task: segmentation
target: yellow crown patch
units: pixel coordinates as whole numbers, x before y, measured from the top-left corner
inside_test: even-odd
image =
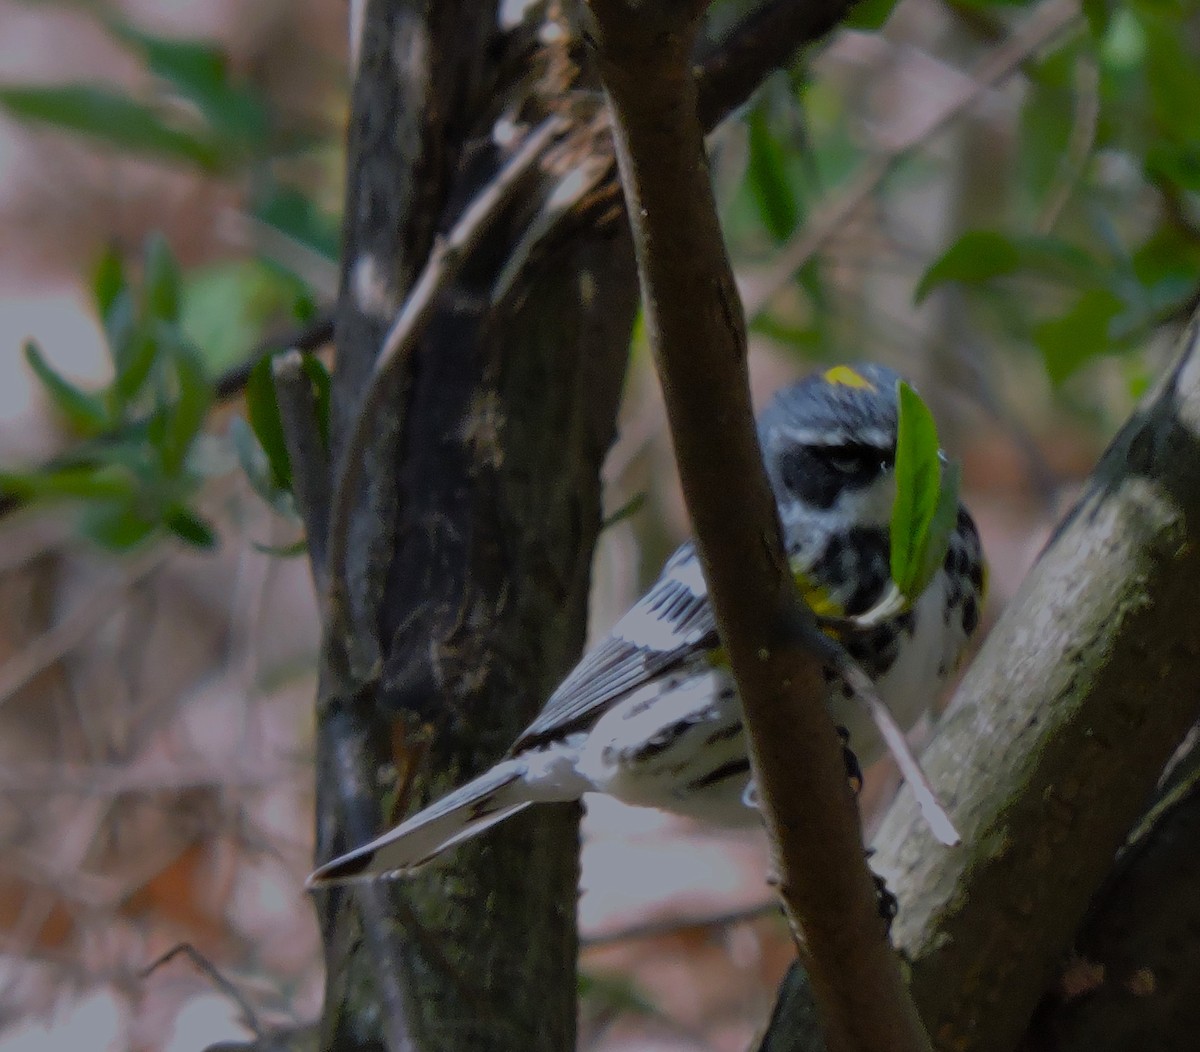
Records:
[[[823,378],[831,384],[875,391],[875,386],[865,377],[851,367],[844,365],[840,365],[829,369],[823,374]]]

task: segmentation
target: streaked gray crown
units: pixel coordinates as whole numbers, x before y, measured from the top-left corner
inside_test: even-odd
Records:
[[[779,391],[759,419],[759,434],[771,483],[781,504],[793,501],[819,509],[831,507],[842,491],[862,489],[890,467],[894,454],[898,421],[897,384],[901,377],[889,368],[874,363],[830,368]]]
[[[804,444],[833,446],[849,443],[860,443],[894,449],[898,421],[897,386],[902,376],[886,366],[870,363],[836,367],[810,376],[779,391],[759,417],[759,435],[765,451],[769,446],[768,439],[781,434]],[[862,385],[838,381],[839,377],[847,379],[858,377],[867,383]]]

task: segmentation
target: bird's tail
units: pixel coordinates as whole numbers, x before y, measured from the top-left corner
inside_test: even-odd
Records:
[[[429,806],[369,843],[327,862],[312,873],[305,882],[308,888],[317,888],[377,878],[402,877],[413,872],[447,849],[483,831],[532,803],[524,785],[525,765],[521,760],[507,760],[496,765],[482,775]]]

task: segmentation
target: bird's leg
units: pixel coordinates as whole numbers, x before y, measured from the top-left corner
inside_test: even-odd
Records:
[[[863,787],[863,773],[856,755],[850,746],[850,736],[847,728],[839,725],[836,729],[842,744],[843,757],[847,774],[853,793],[857,798]],[[898,900],[888,887],[884,878],[872,870],[872,876],[876,889],[878,913],[885,922],[889,936],[892,923],[898,911]],[[867,858],[872,854],[868,851]]]

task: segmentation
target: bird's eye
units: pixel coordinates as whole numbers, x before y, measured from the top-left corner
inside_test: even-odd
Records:
[[[827,448],[822,458],[831,469],[848,478],[861,479],[879,474],[890,466],[892,458],[890,454],[874,446],[862,444],[847,444]]]

